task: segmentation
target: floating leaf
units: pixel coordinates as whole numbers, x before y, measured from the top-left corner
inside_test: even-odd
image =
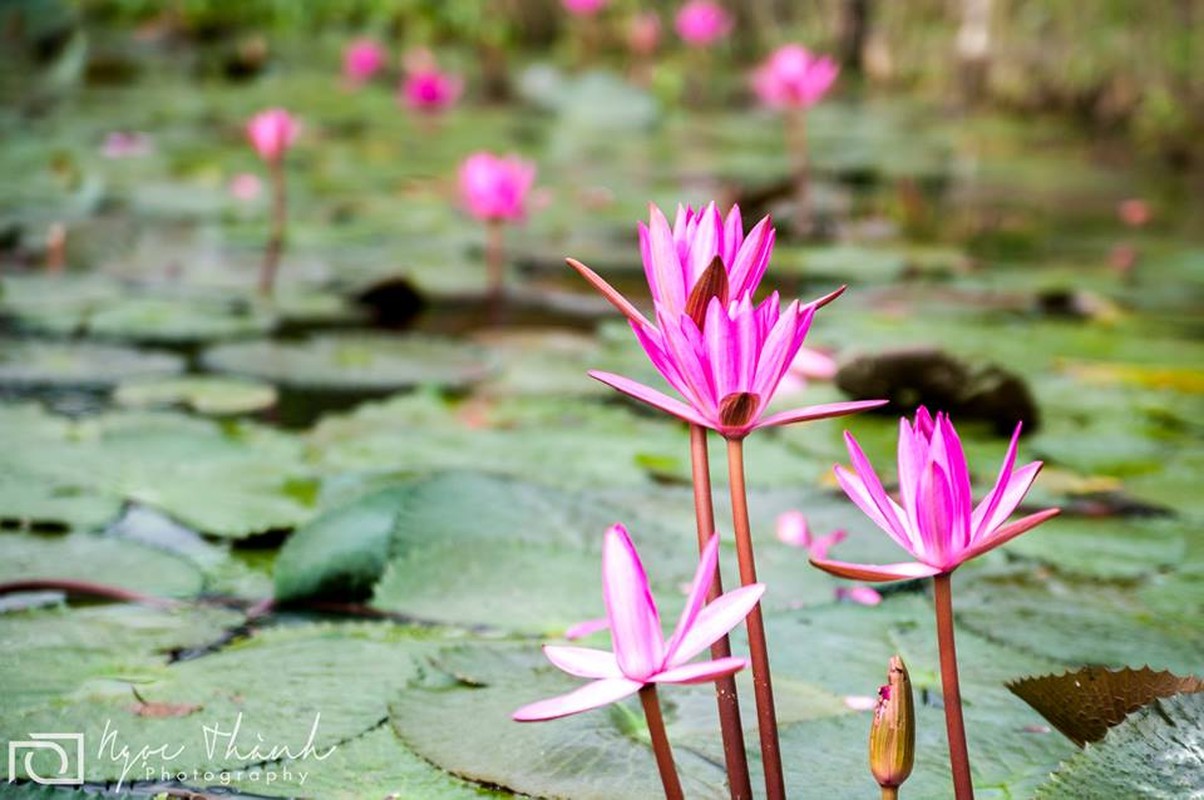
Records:
[[[259,381],[211,376],[190,376],[174,379],[134,381],[122,383],[114,394],[114,401],[120,405],[133,408],[158,407],[180,405],[188,407],[199,413],[217,416],[248,413],[269,408],[277,402],[277,392],[273,386]]]
[[[1123,721],[1129,714],[1147,705],[1156,698],[1204,690],[1204,680],[1194,676],[1181,677],[1166,671],[1155,672],[1147,667],[1136,670],[1128,667],[1118,670],[1095,667],[1086,667],[1079,670],[1062,674],[1029,677],[1006,684],[1009,689],[1039,712],[1057,729],[1081,747],[1088,742],[1097,742],[1103,739],[1108,730]]]
[[[394,336],[360,334],[316,336],[302,343],[287,343],[264,341],[224,345],[206,351],[204,363],[213,370],[259,378],[292,388],[337,391],[375,392],[392,391],[426,385],[445,387],[464,387],[487,377],[490,368],[482,353],[475,348],[448,340],[416,335]]]
[[[1065,762],[1034,795],[1038,800],[1115,800],[1119,798],[1147,798],[1151,800],[1172,800],[1200,797],[1204,789],[1204,692],[1153,700],[1150,705],[1134,713],[1108,732],[1101,742],[1087,745],[1084,751]]]
[[[6,340],[0,342],[0,385],[13,388],[68,387],[103,389],[128,379],[173,375],[183,371],[183,360],[172,354],[107,345],[83,343],[67,343]]]

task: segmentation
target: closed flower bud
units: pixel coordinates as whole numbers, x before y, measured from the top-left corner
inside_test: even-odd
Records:
[[[896,796],[895,791],[910,775],[913,765],[915,745],[915,717],[911,683],[905,666],[900,656],[893,656],[889,664],[887,685],[880,687],[869,739],[869,757],[871,770],[877,782],[883,789],[883,798]]]

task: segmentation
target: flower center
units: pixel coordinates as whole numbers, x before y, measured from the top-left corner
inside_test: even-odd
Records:
[[[759,395],[749,392],[731,393],[722,399],[719,406],[719,415],[720,421],[724,426],[742,427],[752,420],[758,409],[760,400]]]

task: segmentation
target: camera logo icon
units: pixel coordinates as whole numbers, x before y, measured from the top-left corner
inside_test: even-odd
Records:
[[[8,783],[24,778],[41,785],[82,785],[84,781],[84,733],[30,733],[28,740],[10,741],[8,745]],[[50,776],[43,774],[50,771]]]

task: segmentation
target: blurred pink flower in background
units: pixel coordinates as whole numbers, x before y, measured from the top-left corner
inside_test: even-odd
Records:
[[[488,152],[478,152],[465,159],[461,166],[459,174],[460,191],[465,207],[473,216],[486,221],[519,221],[525,217],[527,198],[535,179],[536,171],[535,165],[516,156],[500,157]]]
[[[752,79],[752,88],[762,103],[771,108],[808,108],[818,102],[831,87],[839,72],[839,67],[836,62],[826,56],[814,56],[799,44],[787,44],[777,49],[754,73]]]
[[[272,108],[259,113],[252,118],[246,128],[249,140],[260,156],[266,161],[277,161],[293,145],[300,129],[299,123],[283,108]]]
[[[835,588],[835,598],[839,601],[847,601],[866,606],[878,606],[882,601],[882,596],[878,591],[868,586],[859,586],[845,587]]]
[[[263,182],[258,176],[252,173],[241,173],[234,176],[231,180],[228,187],[230,195],[235,199],[241,202],[248,203],[257,199],[262,192]]]
[[[1143,200],[1139,198],[1133,198],[1122,201],[1117,208],[1117,213],[1122,222],[1129,227],[1138,228],[1145,226],[1150,220],[1152,215],[1149,205]]]
[[[359,39],[350,43],[344,52],[343,71],[345,78],[356,85],[362,83],[373,77],[385,64],[387,60],[387,54],[384,48],[376,42],[368,39]]]
[[[402,89],[402,97],[406,105],[413,110],[429,113],[437,113],[453,105],[459,98],[463,90],[463,81],[457,76],[442,72],[433,64],[409,71],[403,82]]]
[[[104,157],[112,159],[142,157],[151,154],[154,150],[153,140],[148,134],[137,132],[114,131],[107,135],[101,148],[101,152]]]
[[[627,42],[631,51],[637,55],[645,57],[652,55],[656,50],[660,41],[661,25],[659,16],[653,11],[643,11],[632,16],[627,29]]]
[[[789,546],[807,549],[810,557],[825,559],[829,549],[847,538],[847,531],[837,530],[823,536],[816,537],[812,535],[806,516],[800,511],[794,510],[783,513],[776,518],[776,534],[778,539]]]
[[[608,0],[562,0],[563,7],[571,14],[582,16],[590,16],[595,14],[601,10],[607,4]]]
[[[711,0],[690,0],[679,9],[675,19],[675,29],[681,39],[691,46],[705,47],[728,35],[733,27],[732,19],[724,8]]]

